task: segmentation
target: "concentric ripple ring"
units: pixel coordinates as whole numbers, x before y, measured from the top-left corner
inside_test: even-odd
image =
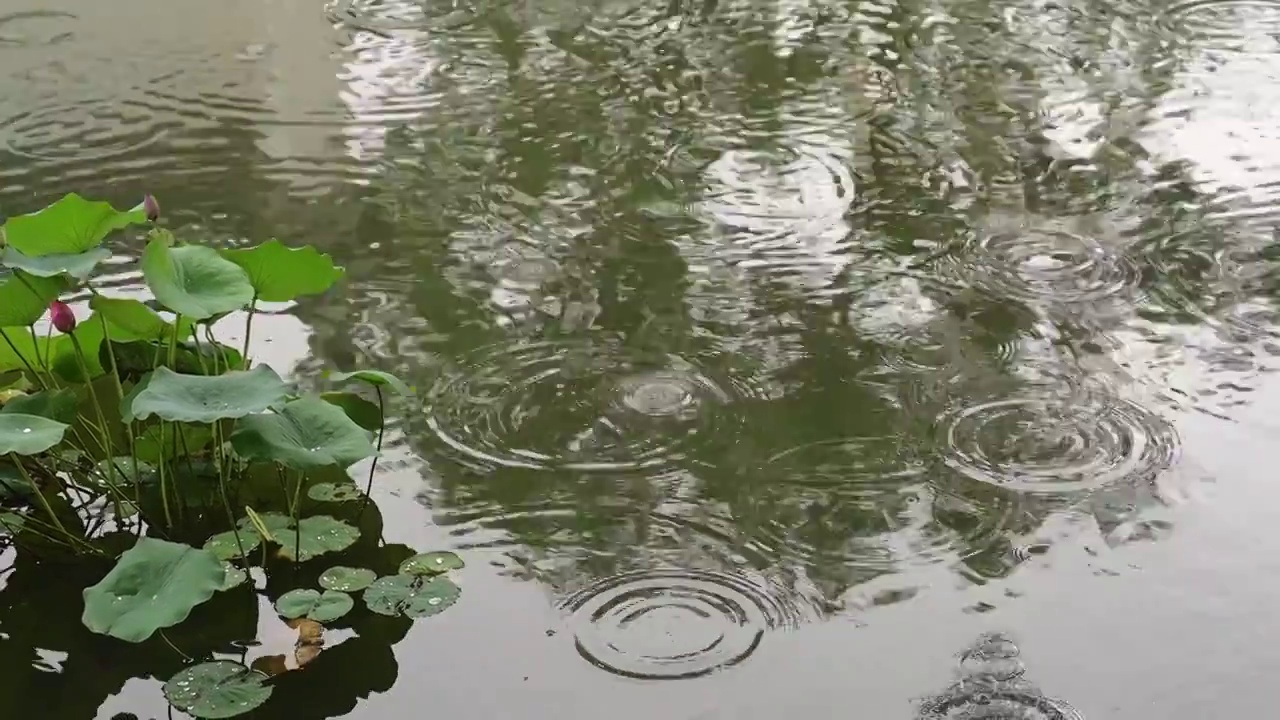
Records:
[[[1109,250],[1093,239],[1059,230],[1030,229],[1019,232],[992,233],[981,237],[949,259],[951,266],[948,270],[968,281],[1017,300],[1081,303],[1115,296],[1137,286],[1139,275],[1136,266],[1124,257]]]
[[[1054,395],[1046,388],[1041,397],[1018,397],[996,400],[968,406],[943,419],[944,460],[951,468],[972,479],[1023,492],[1069,492],[1095,489],[1126,480],[1149,479],[1172,463],[1178,444],[1176,432],[1168,421],[1124,399],[1070,393]]]
[[[733,416],[721,410],[735,400],[759,391],[718,366],[720,359],[637,352],[613,343],[553,342],[502,344],[486,348],[443,375],[430,392],[428,424],[439,440],[451,448],[458,460],[470,465],[597,471],[651,469],[682,460],[700,442],[732,432],[721,424]]]
[[[665,569],[636,571],[606,578],[572,595],[561,604],[569,613],[579,654],[595,666],[618,675],[647,680],[687,679],[702,676],[743,662],[759,648],[768,630],[794,628],[801,621],[798,606],[741,576],[709,571]]]

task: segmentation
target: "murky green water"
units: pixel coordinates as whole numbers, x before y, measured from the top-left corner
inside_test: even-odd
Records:
[[[319,718],[942,718],[1166,720],[1269,716],[1280,635],[1273,409],[1280,408],[1276,227],[1280,175],[1280,6],[1264,2],[841,2],[829,0],[617,2],[194,0],[11,0],[0,13],[0,214],[30,211],[71,190],[126,203],[151,190],[180,235],[231,244],[277,238],[318,244],[348,266],[349,282],[335,297],[270,310],[257,354],[307,380],[327,368],[369,363],[413,379],[420,398],[404,407],[375,489],[389,541],[454,548],[468,560],[461,603],[400,639],[330,637],[318,660],[288,677],[262,717]],[[134,647],[91,636],[78,623],[84,578],[8,573],[0,600],[0,716],[61,719],[168,716],[159,685],[182,664],[167,647]],[[295,636],[264,603],[211,613],[208,633],[245,660],[292,651]],[[139,292],[135,247],[120,244],[113,292]]]

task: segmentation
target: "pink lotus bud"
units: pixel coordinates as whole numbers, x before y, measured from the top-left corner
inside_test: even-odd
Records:
[[[77,322],[74,314],[71,308],[65,303],[56,299],[50,305],[49,310],[52,323],[57,330],[63,333],[70,333],[75,329]]]
[[[158,202],[154,196],[149,193],[145,195],[142,205],[146,216],[149,221],[154,222],[159,218],[160,211],[160,207]]]

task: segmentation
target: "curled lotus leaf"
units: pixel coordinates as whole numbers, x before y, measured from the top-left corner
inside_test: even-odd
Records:
[[[115,566],[99,583],[84,590],[83,624],[91,631],[135,643],[144,641],[158,630],[175,625],[187,618],[193,608],[210,599],[224,585],[226,573],[221,560],[212,552],[177,543],[142,536],[134,546],[121,555]]]

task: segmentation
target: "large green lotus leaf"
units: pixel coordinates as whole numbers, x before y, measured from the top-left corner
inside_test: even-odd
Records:
[[[344,270],[334,264],[331,256],[319,252],[312,247],[289,248],[277,240],[273,239],[253,248],[222,250],[222,256],[242,267],[249,277],[258,299],[270,302],[283,302],[292,300],[300,296],[323,293],[344,276]]]
[[[325,514],[300,519],[295,527],[277,531],[273,530],[276,540],[281,546],[280,555],[290,560],[305,562],[325,553],[342,551],[354,544],[359,537],[359,529]]]
[[[95,294],[89,301],[89,307],[107,321],[111,329],[110,335],[113,340],[168,340],[175,331],[175,326],[142,302],[129,298],[113,298]],[[183,317],[178,328],[179,340],[190,336],[193,326],[193,321]]]
[[[3,230],[7,245],[28,256],[65,255],[80,254],[99,246],[109,233],[130,225],[147,223],[146,212],[140,207],[126,211],[119,211],[106,202],[88,200],[72,192],[43,209],[33,213],[11,217],[4,223]]]
[[[387,387],[399,394],[404,395],[412,394],[413,390],[403,381],[394,375],[383,371],[373,370],[356,370],[358,371],[335,373],[329,376],[334,383],[342,383],[354,380],[378,387]]]
[[[98,264],[111,257],[111,252],[104,248],[94,248],[81,253],[71,254],[56,254],[37,256],[26,255],[14,247],[10,246],[0,250],[0,265],[10,268],[21,270],[33,276],[48,278],[67,275],[83,280],[91,274]]]
[[[287,619],[307,618],[318,623],[329,623],[342,617],[355,607],[353,599],[347,593],[327,589],[323,593],[312,589],[296,589],[281,596],[275,604],[278,614]]]
[[[69,425],[43,417],[18,413],[0,413],[0,455],[16,454],[21,455],[32,455],[44,452],[61,442]]]
[[[410,618],[422,618],[440,613],[455,603],[461,595],[461,588],[446,578],[438,577],[431,579],[403,574],[381,577],[364,591],[364,600],[369,609],[376,613],[389,616],[403,615]]]
[[[141,260],[144,279],[158,301],[172,312],[196,320],[204,320],[246,307],[254,299],[254,290],[245,271],[210,248],[190,245],[171,247],[166,239],[155,236],[147,245]]]
[[[355,592],[366,588],[378,578],[376,574],[372,569],[344,566],[334,566],[325,571],[319,576],[318,583],[322,588],[344,592]]]
[[[215,660],[188,667],[173,676],[164,686],[163,691],[168,703],[175,708],[196,718],[207,720],[220,720],[245,714],[263,705],[271,696],[273,688],[266,684],[267,676],[238,663],[227,660]]]
[[[78,415],[79,401],[76,391],[69,389],[42,391],[34,394],[17,397],[9,401],[0,409],[0,413],[22,414],[38,416],[68,424],[73,423]]]
[[[278,462],[291,468],[304,470],[336,465],[345,468],[362,459],[372,456],[376,451],[369,439],[369,434],[348,417],[343,410],[316,397],[306,397],[287,403],[274,413],[251,415],[240,420],[230,440],[235,451],[246,459]]]
[[[343,409],[347,416],[364,429],[374,432],[380,431],[383,421],[383,414],[377,405],[362,397],[353,393],[345,392],[327,392],[320,395],[323,400]]]
[[[130,403],[121,409],[125,420],[144,420],[153,415],[171,422],[210,423],[220,420],[240,418],[266,410],[283,402],[288,394],[288,387],[270,366],[261,365],[247,371],[232,371],[216,376],[180,374],[162,366],[156,369],[140,391],[132,395]]]
[[[160,629],[172,626],[186,619],[193,608],[211,598],[224,584],[225,572],[221,562],[214,553],[185,545],[142,536],[136,545],[121,555],[115,567],[97,584],[84,590],[83,624],[91,631],[135,643],[143,641]]]
[[[6,328],[12,338],[16,329],[20,328],[25,332],[25,327],[33,324],[46,313],[51,302],[56,299],[69,285],[64,277],[37,277],[21,271],[15,271],[11,273],[0,273],[0,328]]]

